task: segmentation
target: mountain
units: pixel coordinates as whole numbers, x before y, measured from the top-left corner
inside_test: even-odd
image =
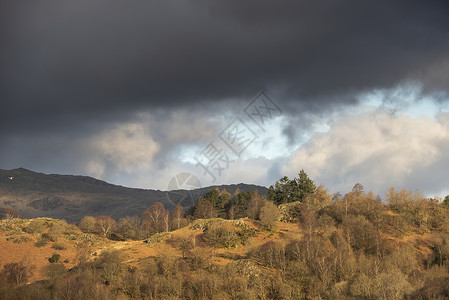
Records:
[[[103,215],[109,215],[116,219],[126,216],[139,215],[155,202],[162,202],[167,209],[171,210],[179,203],[185,208],[192,206],[198,198],[214,188],[225,189],[232,194],[237,188],[243,191],[249,191],[258,190],[260,194],[265,195],[267,191],[266,187],[254,185],[240,184],[213,186],[190,190],[165,191],[130,188],[111,184],[91,177],[37,173],[23,168],[9,170],[0,170],[0,208],[11,208],[15,210],[24,218],[48,217],[64,219],[70,222],[76,222],[86,215],[98,216]]]

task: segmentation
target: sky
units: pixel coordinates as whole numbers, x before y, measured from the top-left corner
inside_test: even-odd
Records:
[[[0,169],[9,169],[22,167],[39,172],[90,176],[124,186],[166,190],[174,179],[188,178],[181,173],[191,174],[197,185],[204,186],[245,182],[268,186],[283,176],[295,177],[302,168],[319,184],[323,184],[332,192],[347,193],[357,182],[381,196],[391,187],[418,190],[428,196],[443,197],[449,193],[449,3],[445,1],[282,1],[191,0],[185,1],[42,0],[38,1],[0,1]]]

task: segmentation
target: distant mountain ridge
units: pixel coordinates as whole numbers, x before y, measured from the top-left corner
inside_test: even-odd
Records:
[[[86,215],[96,216],[101,215],[109,215],[117,219],[124,216],[141,215],[143,211],[156,202],[162,202],[166,208],[171,210],[179,203],[185,208],[192,206],[198,198],[214,188],[225,189],[232,194],[237,188],[243,191],[249,191],[258,190],[260,194],[265,195],[267,191],[266,187],[256,185],[240,184],[213,186],[190,190],[166,191],[132,188],[115,185],[87,176],[62,175],[37,173],[23,168],[9,170],[0,170],[0,208],[13,208],[24,218],[48,217],[64,219],[70,222],[76,222]]]

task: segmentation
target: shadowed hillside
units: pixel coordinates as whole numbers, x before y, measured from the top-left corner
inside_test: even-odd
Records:
[[[168,193],[164,191],[129,188],[112,184],[86,176],[56,175],[49,175],[30,171],[22,168],[10,170],[0,170],[0,207],[13,208],[24,218],[47,217],[64,219],[70,222],[79,221],[84,215],[109,215],[116,219],[131,215],[139,215],[155,202],[162,202],[167,209],[171,210],[179,203],[185,208],[191,207],[198,198],[217,186],[207,187],[191,191],[183,190]],[[258,190],[261,195],[266,194],[267,189],[261,186],[242,184],[236,185],[224,185],[219,187],[233,193],[237,188],[243,191]]]

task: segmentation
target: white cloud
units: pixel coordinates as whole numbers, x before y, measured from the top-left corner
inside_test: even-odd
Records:
[[[316,134],[305,144],[296,150],[291,159],[282,169],[283,174],[294,176],[303,168],[312,177],[329,187],[334,191],[347,192],[357,182],[364,184],[366,189],[370,189],[382,195],[391,186],[419,189],[424,192],[432,190],[444,190],[444,179],[437,178],[433,172],[436,165],[449,167],[449,114],[441,114],[436,118],[423,117],[415,118],[405,115],[395,115],[384,112],[370,113],[365,112],[358,115],[342,115],[327,133]]]
[[[150,168],[155,155],[159,150],[159,145],[155,142],[150,134],[143,124],[135,122],[114,125],[113,127],[91,137],[88,142],[88,147],[92,154],[90,159],[87,163],[87,170],[92,176],[103,177],[104,173],[108,167],[112,168],[118,171],[130,172],[135,170]]]

